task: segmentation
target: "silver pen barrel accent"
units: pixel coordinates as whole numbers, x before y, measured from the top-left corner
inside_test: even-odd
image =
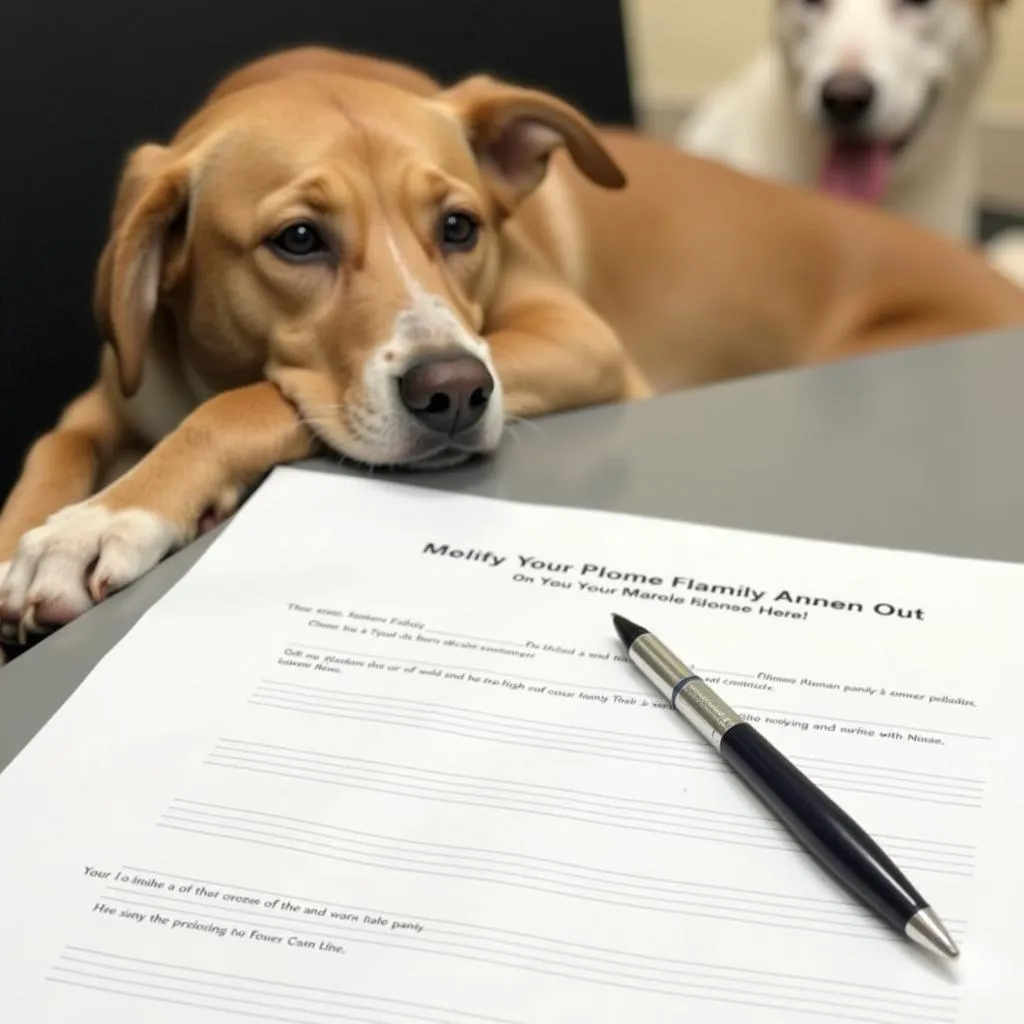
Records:
[[[628,657],[669,702],[716,750],[720,751],[722,738],[729,729],[744,720],[730,707],[695,673],[652,634],[648,633],[636,639],[629,647]]]

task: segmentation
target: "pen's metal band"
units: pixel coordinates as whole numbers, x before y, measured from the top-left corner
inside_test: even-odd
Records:
[[[645,633],[630,646],[630,658],[668,701],[716,750],[720,749],[721,739],[731,727],[742,722],[742,718],[730,707],[688,666],[680,660],[653,635]]]
[[[729,729],[742,722],[742,718],[698,677],[685,685],[679,693],[675,707],[701,734],[716,750],[720,750],[722,738]]]

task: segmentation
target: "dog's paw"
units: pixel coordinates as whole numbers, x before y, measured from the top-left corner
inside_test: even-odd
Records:
[[[170,522],[151,512],[137,508],[112,512],[97,502],[84,502],[61,510],[40,526],[24,535],[0,583],[0,616],[5,634],[15,631],[22,644],[30,633],[46,632],[77,617],[112,592],[132,582],[149,570],[180,541],[177,529]]]

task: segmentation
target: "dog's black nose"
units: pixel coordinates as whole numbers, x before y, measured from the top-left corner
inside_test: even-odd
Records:
[[[875,86],[867,76],[859,72],[848,71],[835,74],[824,82],[821,100],[826,116],[834,125],[844,128],[853,128],[865,119],[873,104],[876,92]]]
[[[415,364],[399,380],[399,391],[402,402],[417,420],[435,432],[450,435],[466,430],[478,422],[486,410],[494,389],[494,380],[484,363],[469,355],[428,360]]]

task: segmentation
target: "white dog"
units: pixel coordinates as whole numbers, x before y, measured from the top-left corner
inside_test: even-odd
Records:
[[[877,204],[952,238],[971,243],[975,236],[975,148],[972,136],[973,108],[993,51],[994,9],[1008,0],[776,0],[774,43],[734,80],[706,98],[678,132],[679,146],[753,174],[818,188],[849,199]],[[1005,243],[991,255],[1016,277],[1017,246]]]

